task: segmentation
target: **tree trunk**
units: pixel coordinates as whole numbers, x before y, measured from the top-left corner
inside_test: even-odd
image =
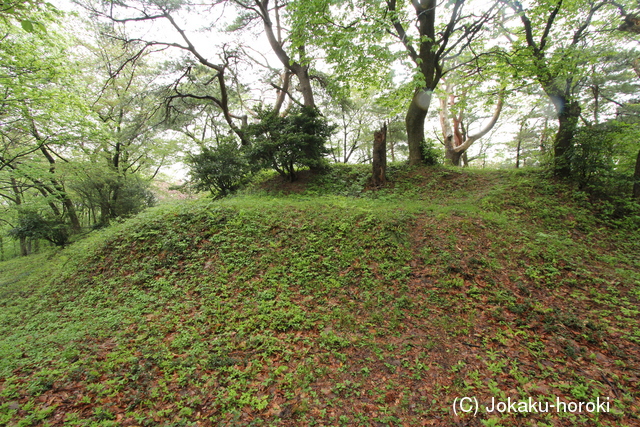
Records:
[[[100,204],[100,224],[104,226],[109,225],[111,217],[110,212],[110,206],[109,202],[104,200],[105,199],[101,199]]]
[[[416,89],[405,119],[408,140],[409,156],[409,165],[421,165],[424,159],[422,151],[422,145],[424,138],[424,123],[430,104],[432,91],[437,87],[442,71],[436,38],[435,27],[437,0],[424,0],[412,2],[416,14],[418,31],[420,38],[417,51],[408,40],[405,29],[400,21],[396,18],[397,8],[396,0],[387,0],[387,8],[392,12],[391,19],[396,34],[405,46],[410,57],[419,68],[425,80],[423,87]],[[446,33],[441,42],[446,44],[450,35],[448,27]],[[452,16],[456,16],[457,10],[462,5],[456,2]]]
[[[274,112],[279,115],[283,104],[289,90],[291,72],[286,68],[282,75],[282,89],[278,93],[276,102],[274,106]]]
[[[372,164],[373,171],[372,180],[372,184],[377,187],[384,185],[386,182],[386,149],[387,127],[386,122],[382,128],[374,133],[374,140],[372,158],[373,159]]]
[[[453,146],[453,141],[448,141],[452,138],[448,138],[445,142],[445,158],[448,164],[455,166],[461,166],[461,158],[464,152],[465,151],[457,151]]]
[[[395,141],[391,143],[390,146],[391,161],[394,162],[395,162],[395,151],[394,153],[395,147]]]
[[[303,96],[303,105],[306,107],[315,108],[316,107],[314,98],[313,93],[313,89],[311,84],[311,80],[308,71],[308,67],[304,66],[295,63],[291,65],[291,69],[296,75],[298,79],[300,86],[300,90]]]
[[[422,147],[424,139],[424,123],[428,112],[431,96],[427,91],[417,89],[408,110],[405,121],[406,125],[408,139],[409,153],[409,165],[413,166],[418,165],[423,163],[423,158]]]
[[[639,150],[638,154],[635,167],[634,180],[633,195],[636,200],[640,201],[640,152]]]
[[[573,139],[581,112],[581,108],[577,101],[569,101],[564,97],[555,97],[554,102],[558,114],[559,126],[554,143],[554,172],[557,177],[566,178],[570,176],[571,172],[571,168],[569,155],[573,144]]]
[[[27,256],[29,255],[27,243],[27,238],[22,236],[22,237],[19,238],[20,250],[20,252],[21,256]]]
[[[259,0],[258,5],[260,12],[259,14],[262,20],[267,39],[272,49],[285,68],[289,70],[296,75],[299,81],[300,87],[303,97],[304,106],[314,108],[316,107],[310,78],[308,72],[309,67],[301,65],[300,63],[295,61],[288,55],[283,46],[279,36],[281,32],[279,21],[278,6],[275,7],[276,15],[277,36],[274,32],[273,25],[269,13],[269,0]],[[304,57],[304,47],[298,48]]]
[[[440,99],[441,106],[440,113],[440,119],[444,140],[446,162],[454,166],[461,166],[461,160],[463,157],[465,161],[464,165],[468,166],[466,155],[467,149],[477,140],[481,138],[489,132],[495,125],[500,116],[503,104],[505,94],[504,90],[500,92],[498,101],[493,115],[489,123],[477,134],[471,135],[461,131],[463,114],[461,111],[457,117],[453,117],[453,128],[450,123],[449,106],[454,104],[454,96],[444,97]],[[451,91],[451,86],[447,84],[447,90]]]

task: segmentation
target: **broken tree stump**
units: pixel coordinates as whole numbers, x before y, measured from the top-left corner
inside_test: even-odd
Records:
[[[373,186],[383,186],[386,182],[386,147],[387,125],[385,122],[383,126],[379,131],[374,132],[374,138],[372,162],[373,169],[372,182]]]

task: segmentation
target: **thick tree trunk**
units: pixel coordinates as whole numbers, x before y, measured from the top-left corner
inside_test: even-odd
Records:
[[[461,160],[462,156],[465,151],[456,151],[452,144],[454,142],[445,141],[445,158],[447,163],[454,166],[461,166]]]
[[[303,97],[303,106],[308,107],[315,108],[316,106],[313,94],[313,89],[311,84],[311,80],[308,71],[308,67],[304,66],[295,63],[291,65],[291,69],[297,77],[299,82],[299,87]]]
[[[428,111],[431,95],[426,91],[418,89],[415,93],[412,101],[409,107],[405,120],[408,138],[409,156],[409,165],[418,165],[423,163],[422,145],[424,140],[424,124]]]
[[[56,171],[56,164],[55,160],[51,154],[47,149],[45,145],[41,145],[40,150],[46,158],[50,165],[49,171],[51,175],[49,179],[56,192],[55,196],[63,203],[71,225],[72,232],[77,233],[81,231],[81,226],[75,208],[72,201],[69,197],[62,183],[53,177]],[[40,141],[41,139],[35,128],[35,123],[33,126],[35,138]]]
[[[554,143],[554,171],[556,176],[563,178],[569,177],[571,173],[571,168],[569,155],[573,144],[573,139],[578,123],[581,111],[581,107],[577,101],[569,101],[564,97],[555,97],[554,102],[558,115],[559,126]]]
[[[382,128],[374,133],[374,140],[372,158],[372,165],[373,171],[372,180],[372,184],[377,187],[386,184],[386,149],[387,127],[386,122]]]
[[[638,154],[635,167],[634,179],[633,196],[636,200],[640,201],[640,152],[639,150]]]

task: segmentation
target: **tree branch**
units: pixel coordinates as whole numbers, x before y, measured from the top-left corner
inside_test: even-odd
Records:
[[[390,18],[396,32],[395,36],[403,43],[413,61],[417,63],[418,55],[415,49],[411,44],[408,39],[404,28],[400,22],[398,18],[398,14],[396,8],[396,0],[388,0],[387,3],[388,10],[391,12],[391,18]]]

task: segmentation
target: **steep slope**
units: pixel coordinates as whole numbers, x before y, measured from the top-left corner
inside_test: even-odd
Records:
[[[266,186],[255,195],[215,202],[199,201],[157,208],[58,253],[0,264],[0,425],[188,426],[229,425],[404,425],[540,425],[569,426],[585,420],[595,425],[633,425],[639,422],[638,404],[640,261],[640,241],[631,229],[611,229],[596,221],[593,213],[568,197],[567,190],[536,175],[428,169],[396,170],[392,187],[372,193],[364,192],[342,175],[299,184],[289,196],[275,195]],[[539,402],[608,402],[608,411],[598,413],[549,410],[541,414],[539,405],[527,413],[487,412],[493,401],[528,400]],[[477,398],[480,412],[464,414],[453,403],[464,397]],[[365,195],[359,198],[326,195],[330,193]],[[355,168],[348,173],[365,176]]]

